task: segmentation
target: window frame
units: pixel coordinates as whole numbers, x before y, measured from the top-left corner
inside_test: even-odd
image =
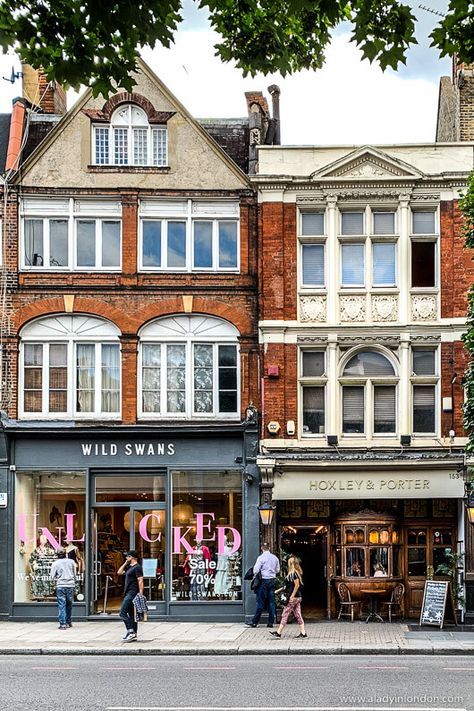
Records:
[[[121,202],[117,200],[87,200],[80,197],[55,200],[29,198],[25,196],[20,206],[20,271],[40,273],[48,272],[71,273],[83,273],[96,272],[118,273],[122,271],[123,224]],[[68,222],[67,231],[68,264],[64,266],[52,265],[26,265],[26,220],[43,220],[43,263],[46,256],[49,262],[51,258],[50,231],[50,221],[63,220]],[[95,221],[95,266],[77,266],[77,228],[80,221]],[[119,222],[119,264],[111,266],[102,266],[102,239],[103,225],[107,222]]]
[[[432,291],[438,291],[440,287],[440,220],[439,205],[430,205],[426,206],[410,205],[410,212],[409,235],[409,287],[413,293]],[[419,243],[432,243],[434,246],[433,265],[434,273],[434,284],[430,286],[413,286],[413,261],[412,244],[416,242]],[[434,232],[414,232],[414,213],[427,212],[434,214]]]
[[[19,369],[19,396],[18,401],[19,419],[28,420],[96,420],[120,420],[122,408],[122,376],[121,347],[118,335],[95,335],[64,333],[42,335],[26,334],[20,336]],[[60,344],[66,345],[67,351],[66,365],[67,371],[67,412],[49,412],[49,398],[50,392],[49,385],[50,361],[49,354],[51,345]],[[94,381],[94,412],[82,412],[77,410],[77,345],[95,345]],[[41,412],[32,412],[24,409],[25,381],[25,345],[41,345],[43,354],[41,367],[42,375],[41,389],[42,393],[42,407]],[[119,408],[117,412],[105,412],[101,410],[102,388],[102,345],[117,345],[119,354],[119,379],[118,390]]]
[[[300,348],[298,361],[299,375],[298,379],[299,385],[299,396],[300,402],[299,407],[300,419],[300,437],[306,439],[325,438],[327,431],[327,384],[328,380],[327,373],[327,351],[323,348]],[[315,433],[304,431],[304,388],[313,388],[318,387],[323,389],[324,419],[323,432]],[[324,360],[323,367],[323,373],[319,376],[305,376],[303,370],[304,354],[314,352],[323,353]]]
[[[300,289],[305,292],[324,292],[327,288],[327,215],[325,205],[319,208],[311,209],[300,207],[298,213],[298,228],[297,232],[298,252],[298,280]],[[323,251],[323,284],[306,284],[303,279],[304,269],[304,262],[303,255],[305,246],[321,246]],[[323,222],[323,227],[322,234],[303,234],[303,216],[309,214],[317,214],[322,216]]]
[[[410,399],[411,405],[410,409],[411,431],[414,437],[431,439],[432,438],[438,436],[441,419],[440,408],[440,388],[441,382],[440,377],[441,369],[441,350],[439,346],[435,346],[431,344],[420,344],[416,346],[412,346],[410,354]],[[421,432],[415,431],[414,402],[414,391],[415,386],[434,387],[434,431]],[[434,373],[418,375],[413,371],[414,360],[413,355],[415,351],[425,351],[430,350],[434,351]]]
[[[142,208],[143,204],[147,205],[149,201],[142,201],[139,211],[138,248],[138,261],[137,268],[139,273],[240,273],[241,228],[240,219],[240,206],[238,201],[211,201],[203,202],[189,199],[178,201],[156,201],[155,213],[153,215],[153,201],[150,202],[151,207]],[[194,265],[194,225],[199,222],[212,222],[212,267],[198,267]],[[168,266],[168,226],[169,222],[185,222],[185,266]],[[145,222],[161,222],[161,266],[144,265],[144,231],[143,227]],[[220,223],[230,223],[235,225],[236,239],[236,266],[226,267],[220,267],[220,234],[219,227]],[[222,213],[215,214],[220,205],[223,209]]]

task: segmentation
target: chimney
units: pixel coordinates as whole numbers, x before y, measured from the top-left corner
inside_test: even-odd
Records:
[[[31,104],[40,108],[44,113],[49,114],[62,115],[66,113],[67,109],[67,105],[66,94],[63,88],[55,81],[49,81],[41,68],[37,70],[30,65],[22,62],[23,80],[23,95]]]
[[[23,99],[18,98],[14,100],[10,122],[10,129],[5,166],[5,171],[14,171],[18,170],[21,154],[21,149],[23,138],[23,134],[25,114],[25,103]]]
[[[280,108],[279,104],[280,92],[279,86],[271,85],[268,90],[272,98],[272,106],[273,116],[271,119],[267,100],[261,92],[246,92],[245,95],[247,103],[249,122],[249,174],[255,174],[257,170],[257,163],[258,145],[280,145]]]
[[[272,111],[274,126],[273,145],[281,145],[280,126],[280,88],[276,85],[272,85],[267,88],[272,98]]]
[[[452,59],[452,77],[441,77],[440,84],[436,137],[436,141],[474,141],[474,63],[466,64],[459,62],[455,55]]]

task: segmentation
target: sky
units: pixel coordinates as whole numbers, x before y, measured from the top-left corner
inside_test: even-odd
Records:
[[[168,87],[195,117],[246,117],[245,91],[262,91],[271,102],[266,88],[275,82],[281,88],[281,143],[288,145],[415,143],[434,141],[440,75],[450,75],[451,64],[449,59],[440,60],[438,51],[429,47],[428,34],[441,18],[420,8],[417,2],[409,2],[418,18],[417,29],[418,44],[409,51],[406,65],[395,72],[388,69],[384,74],[378,66],[362,60],[359,50],[349,41],[350,28],[346,23],[337,28],[327,51],[325,67],[317,71],[302,71],[284,78],[277,74],[243,78],[241,71],[230,64],[224,64],[215,55],[214,45],[219,38],[211,29],[205,12],[197,9],[193,0],[184,0],[184,21],[176,35],[173,48],[145,48],[142,53],[144,59]],[[21,79],[12,84],[0,78],[0,112],[10,112],[12,98],[21,94]],[[20,65],[14,54],[0,55],[0,77],[9,77],[13,66],[19,71]],[[446,11],[448,0],[426,0],[430,8],[438,12]],[[78,96],[69,91],[68,102],[69,108]]]

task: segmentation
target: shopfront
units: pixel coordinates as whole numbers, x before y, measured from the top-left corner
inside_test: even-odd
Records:
[[[440,567],[448,563],[449,553],[462,553],[464,549],[463,474],[459,466],[463,460],[447,463],[419,461],[416,467],[407,463],[384,468],[353,462],[352,466],[308,466],[276,460],[271,499],[276,507],[274,538],[283,558],[291,553],[300,556],[305,574],[305,606],[310,617],[333,617],[338,609],[337,589],[340,582],[346,583],[354,600],[362,600],[362,591],[371,586],[385,592],[387,601],[395,585],[404,584],[404,611],[406,616],[415,618],[419,615],[422,603],[424,584],[427,578],[441,576]]]
[[[259,490],[255,465],[256,431],[254,426],[240,425],[223,429],[203,428],[199,433],[167,430],[159,435],[141,430],[88,431],[26,432],[18,429],[8,432],[11,447],[9,520],[11,528],[9,559],[11,563],[10,616],[20,619],[55,617],[55,596],[48,572],[60,544],[77,563],[77,581],[75,595],[75,618],[113,618],[119,611],[123,590],[123,577],[116,575],[128,549],[138,549],[143,564],[145,592],[151,616],[184,619],[243,620],[252,599],[247,601],[242,572],[258,554],[258,503]]]

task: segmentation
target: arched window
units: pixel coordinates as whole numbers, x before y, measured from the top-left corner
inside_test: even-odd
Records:
[[[110,125],[94,125],[94,139],[95,163],[105,165],[167,166],[167,131],[166,126],[150,126],[146,113],[139,107],[133,104],[121,105],[112,115]]]
[[[84,315],[75,314],[51,316],[38,319],[25,326],[21,332],[20,360],[21,364],[20,416],[30,419],[94,419],[99,416],[103,419],[117,419],[120,415],[120,383],[121,379],[119,331],[113,324],[100,318]]]
[[[343,369],[340,381],[342,388],[342,433],[348,435],[363,435],[370,436],[374,435],[395,434],[397,429],[396,416],[396,387],[398,380],[393,363],[384,355],[375,351],[361,351],[348,360]]]
[[[203,315],[177,315],[159,319],[145,326],[140,333],[140,373],[139,400],[140,416],[148,418],[237,418],[240,412],[238,331],[233,325],[221,319]]]

